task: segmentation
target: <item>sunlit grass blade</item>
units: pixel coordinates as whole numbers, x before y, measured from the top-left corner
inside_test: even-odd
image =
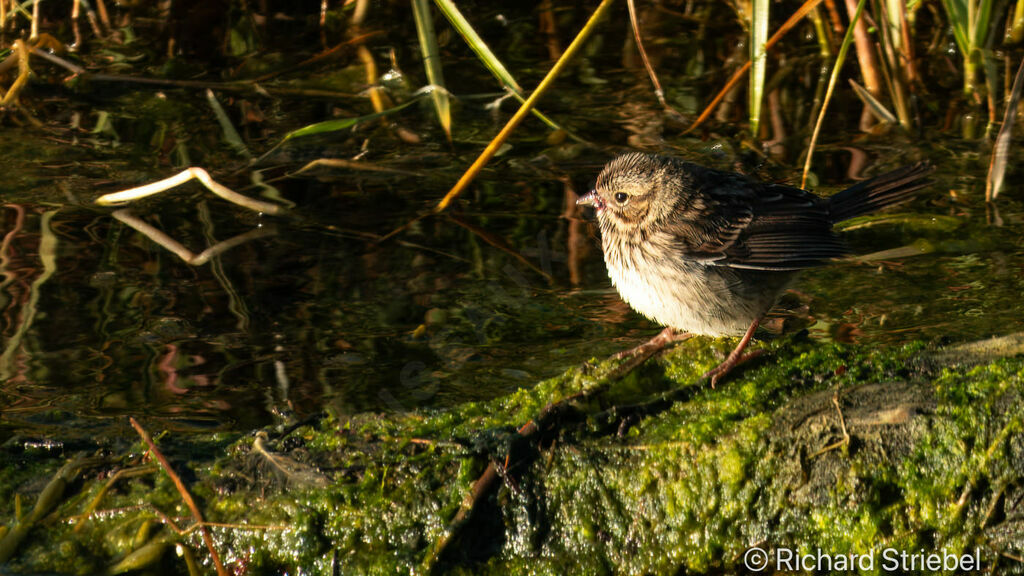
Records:
[[[820,53],[823,59],[830,59],[832,55],[832,50],[830,40],[830,30],[823,18],[818,7],[815,7],[810,13],[810,17],[814,26],[816,39],[818,40]]]
[[[430,91],[439,122],[448,140],[452,141],[451,128],[450,99],[446,87],[443,76],[436,34],[428,0],[411,0],[413,9],[421,52],[428,81],[433,88]]]
[[[760,121],[766,70],[766,43],[768,36],[769,12],[769,0],[753,0],[752,4],[753,8],[750,23],[750,60],[752,64],[748,93],[748,107],[751,136],[756,139],[759,134]]]
[[[1024,90],[1024,60],[1022,60],[1015,77],[1012,90],[1005,109],[1003,123],[995,142],[986,183],[986,202],[993,202],[997,197],[1003,183],[1008,160],[1013,128],[1022,90]]]
[[[378,73],[376,63],[369,49],[363,44],[359,44],[357,48],[357,56],[360,61],[364,65],[365,71],[366,84],[369,86],[368,93],[375,112],[382,113],[390,108],[391,100],[383,89],[378,84]]]
[[[1017,0],[1013,12],[1007,34],[1007,43],[1016,44],[1024,40],[1024,0]]]
[[[435,213],[444,211],[462,192],[496,153],[566,66],[579,51],[602,18],[607,14],[615,0],[603,0],[573,41],[526,101],[507,123],[499,133],[489,144],[448,193],[439,201],[434,210]],[[385,237],[390,237],[394,232]]]
[[[491,50],[460,11],[452,0],[435,0],[435,4],[453,27],[462,37],[489,71],[502,83],[513,90],[522,93],[522,88],[500,60]]]
[[[500,60],[467,20],[452,0],[435,0],[435,4],[453,27],[458,32],[484,65],[513,95],[521,103],[525,101],[522,88]],[[535,109],[531,112],[552,129],[557,130],[564,130],[559,125],[538,110]]]
[[[902,15],[905,5],[903,0],[886,0],[883,4],[885,11],[886,28],[889,32],[889,36],[886,40],[889,45],[898,51],[903,51],[903,36],[902,31],[904,22]]]
[[[752,62],[748,61],[738,69],[690,127],[682,133],[688,133],[700,126],[709,118],[714,110],[751,67]],[[765,44],[764,48],[767,53],[782,37],[815,7],[823,0],[806,0],[802,6],[790,16]]]
[[[814,150],[827,110],[830,101],[849,48],[853,40],[853,33],[867,0],[859,0],[855,13],[852,17],[842,44],[836,58],[824,99],[807,151],[801,182],[801,187],[806,187],[807,178],[809,173]]]
[[[252,155],[214,94],[212,90],[207,89],[205,94],[207,100],[215,115],[224,135],[225,139],[231,148],[235,150],[239,155],[247,159],[251,159]]]
[[[897,117],[875,98],[862,86],[853,79],[848,79],[855,93],[872,112],[879,121],[885,123],[894,124],[898,121]]]

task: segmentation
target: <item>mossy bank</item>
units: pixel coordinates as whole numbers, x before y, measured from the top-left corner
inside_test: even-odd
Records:
[[[766,345],[770,352],[714,390],[696,379],[729,342],[690,341],[622,376],[610,362],[584,366],[493,402],[467,404],[445,411],[325,416],[301,425],[267,430],[257,436],[180,439],[151,431],[196,498],[225,565],[251,574],[412,573],[442,570],[457,573],[743,573],[745,554],[752,548],[864,555],[885,549],[980,555],[982,567],[1012,574],[1024,571],[1024,362],[1017,344],[937,350],[919,344],[892,349],[872,349],[788,338]],[[10,519],[0,550],[10,571],[181,573],[210,560],[197,529],[178,535],[167,523],[190,527],[189,513],[165,473],[143,462],[143,444],[79,448],[75,454],[42,454],[8,442],[1,485],[4,515],[12,519],[17,501],[27,530]],[[67,474],[51,510],[27,511],[52,474],[77,457],[77,469]],[[491,462],[499,481],[470,496]],[[137,471],[107,483],[116,470]],[[12,545],[15,531],[29,535]]]

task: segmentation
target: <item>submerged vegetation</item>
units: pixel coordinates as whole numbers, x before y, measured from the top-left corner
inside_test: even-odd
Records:
[[[121,573],[416,573],[742,573],[744,555],[754,548],[866,553],[884,548],[978,553],[990,572],[1024,573],[1024,363],[1021,359],[1024,213],[1013,181],[1022,159],[1013,129],[1024,84],[1024,0],[857,0],[537,3],[323,1],[320,5],[270,2],[0,2],[0,121],[6,130],[0,255],[0,572]],[[767,324],[778,337],[758,344],[770,352],[713,390],[697,379],[729,345],[696,338],[640,366],[599,360],[652,331],[613,295],[576,198],[606,159],[625,147],[670,153],[778,179],[824,188],[926,157],[939,166],[934,193],[901,212],[856,219],[843,226],[861,256],[806,276]],[[163,191],[194,179],[246,211],[188,189]]]

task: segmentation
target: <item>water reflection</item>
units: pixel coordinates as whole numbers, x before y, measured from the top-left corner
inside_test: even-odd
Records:
[[[276,183],[299,208],[274,220],[277,235],[250,238],[194,268],[102,210],[70,204],[59,208],[23,202],[4,204],[0,268],[2,435],[60,433],[72,437],[105,426],[122,427],[124,414],[144,415],[173,430],[220,429],[246,430],[283,418],[301,417],[329,406],[340,412],[409,410],[491,398],[562,372],[566,367],[634,345],[658,329],[626,308],[608,284],[593,223],[575,211],[576,194],[588,186],[602,159],[553,163],[541,155],[536,162],[508,161],[480,180],[462,212],[418,220],[404,233],[381,242],[381,235],[409,221],[442,195],[456,167],[433,156],[439,176],[425,181],[421,172],[344,172]],[[951,220],[941,227],[909,217],[846,232],[857,253],[924,245],[923,256],[839,264],[802,274],[787,317],[798,321],[765,323],[790,332],[808,324],[813,338],[864,343],[894,343],[937,338],[963,340],[1011,331],[1003,314],[1021,291],[1018,205],[1004,204],[1002,228],[986,228],[979,235],[963,231],[985,224],[984,210],[954,205],[939,190],[910,209],[920,214],[947,212]],[[195,251],[260,229],[270,221],[216,199],[208,201],[195,187],[133,206],[134,215]],[[823,175],[842,184],[862,154],[840,149],[822,152]],[[706,154],[713,146],[701,144],[685,154],[711,164],[734,156]]]
[[[375,200],[387,192],[322,196],[323,186],[310,186],[307,207],[278,225],[277,236],[252,239],[214,258],[206,265],[193,268],[106,213],[89,209],[46,210],[26,205],[7,206],[1,264],[4,348],[0,359],[4,419],[11,429],[81,428],[82,421],[104,421],[130,413],[159,419],[167,429],[222,428],[246,429],[269,422],[277,415],[307,415],[330,403],[341,411],[404,410],[493,397],[562,371],[564,367],[616,346],[607,337],[645,329],[644,322],[629,317],[604,285],[601,262],[582,258],[595,253],[589,226],[570,212],[575,196],[564,181],[519,185],[519,200],[543,206],[525,213],[481,213],[425,220],[401,238],[379,244],[359,230],[384,230],[410,215],[381,216]],[[253,230],[255,217],[219,201],[208,203],[193,193],[145,202],[137,216],[193,250]],[[579,284],[598,288],[598,294],[569,290]],[[609,322],[606,305],[619,309],[617,322]],[[53,409],[63,413],[54,423]]]

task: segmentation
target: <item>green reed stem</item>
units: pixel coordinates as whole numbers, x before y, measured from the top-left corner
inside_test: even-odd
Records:
[[[749,119],[751,136],[756,139],[759,135],[759,131],[767,62],[766,53],[766,44],[768,37],[769,11],[769,0],[753,0],[753,9],[751,17],[750,36],[750,58],[752,65],[749,81],[748,102]]]
[[[855,13],[848,26],[846,34],[836,59],[829,82],[824,100],[809,144],[802,176],[801,187],[806,187],[806,183],[811,164],[814,149],[823,124],[827,109],[848,51],[853,39],[854,28],[861,15],[866,4],[866,0],[859,0]]]
[[[436,34],[428,0],[412,0],[413,11],[426,75],[431,86],[430,93],[440,125],[444,131],[449,142],[452,140],[451,129],[450,97],[446,88],[441,66]]]

